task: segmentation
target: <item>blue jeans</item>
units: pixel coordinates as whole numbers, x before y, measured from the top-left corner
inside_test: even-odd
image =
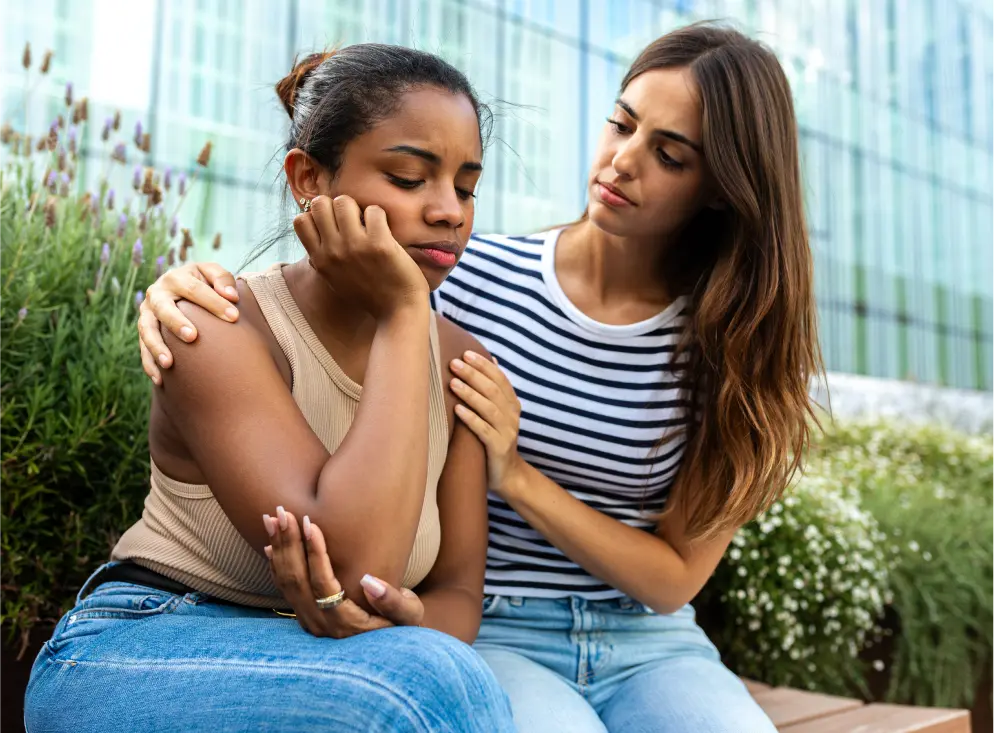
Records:
[[[774,726],[748,693],[742,682],[721,663],[719,654],[697,624],[691,606],[665,617],[630,599],[591,602],[576,597],[559,600],[489,596],[484,600],[484,618],[475,648],[488,663],[509,696],[516,724],[520,733],[658,733],[775,733]]]
[[[76,607],[63,617],[35,661],[25,699],[25,725],[28,733],[48,731],[100,732],[125,731],[332,731],[338,732],[397,731],[512,731],[513,725],[507,699],[489,669],[469,646],[443,633],[421,628],[392,628],[338,640],[310,636],[291,618],[280,618],[271,611],[216,603],[200,593],[177,595],[131,583],[109,582],[81,592]]]

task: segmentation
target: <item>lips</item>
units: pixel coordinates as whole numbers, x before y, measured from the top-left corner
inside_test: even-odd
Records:
[[[456,264],[461,249],[459,245],[450,241],[432,242],[408,245],[409,250],[415,259],[440,268],[449,269]]]
[[[616,187],[596,180],[597,190],[601,201],[610,206],[635,206],[635,203]]]

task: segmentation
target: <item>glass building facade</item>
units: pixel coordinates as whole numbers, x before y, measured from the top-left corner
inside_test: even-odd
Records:
[[[987,390],[991,390],[994,157],[992,6],[978,0],[339,0],[307,4],[296,0],[121,0],[37,0],[29,4],[4,0],[3,107],[5,117],[21,97],[20,47],[29,38],[38,57],[46,46],[57,49],[55,82],[71,77],[100,109],[122,108],[129,123],[141,118],[154,135],[149,163],[186,167],[207,138],[215,143],[211,172],[198,186],[183,212],[202,245],[195,254],[235,268],[277,222],[281,134],[287,121],[271,87],[289,69],[294,53],[364,41],[399,43],[438,53],[462,69],[498,114],[478,198],[477,231],[521,233],[573,219],[583,210],[585,177],[595,140],[628,65],[646,43],[675,27],[700,19],[726,19],[774,48],[792,83],[798,114],[823,347],[829,370]],[[55,84],[50,99],[37,100],[39,117],[55,116],[62,94]],[[226,247],[216,254],[207,245],[216,230],[223,233]],[[106,79],[113,69],[129,83]],[[294,255],[274,249],[269,259]]]

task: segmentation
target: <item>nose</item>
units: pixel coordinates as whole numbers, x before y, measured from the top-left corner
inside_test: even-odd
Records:
[[[628,139],[621,143],[616,150],[612,160],[612,166],[620,178],[627,179],[634,179],[637,169],[637,153],[636,146],[633,139]]]
[[[446,226],[455,229],[460,227],[466,222],[463,208],[454,187],[446,186],[440,188],[439,193],[425,206],[424,217],[426,222],[433,226]]]

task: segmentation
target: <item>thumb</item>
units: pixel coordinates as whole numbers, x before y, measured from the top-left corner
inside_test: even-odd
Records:
[[[360,580],[365,596],[375,611],[385,618],[397,625],[414,626],[421,624],[424,613],[424,608],[419,598],[414,592],[407,589],[399,590],[387,583],[374,576],[367,574]]]

